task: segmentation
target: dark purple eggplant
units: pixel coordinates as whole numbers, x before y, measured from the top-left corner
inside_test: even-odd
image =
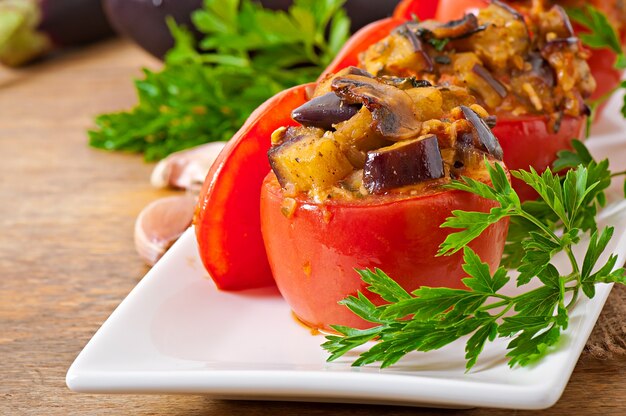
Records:
[[[292,111],[291,115],[294,120],[305,126],[321,128],[327,130],[332,129],[333,125],[349,119],[359,111],[361,105],[345,105],[335,93],[331,92],[315,98],[309,101]]]
[[[427,180],[441,178],[445,174],[443,161],[438,144],[438,138],[432,134],[415,139],[399,142],[387,147],[368,152],[363,174],[363,185],[371,194],[379,194],[384,193],[392,189],[416,184]]]
[[[502,160],[503,156],[503,151],[499,142],[485,121],[475,112],[471,108],[464,106],[460,106],[463,113],[467,121],[472,125],[474,146],[487,152],[499,160]]]
[[[462,18],[457,20],[453,20],[442,24],[435,21],[426,21],[415,26],[417,27],[418,32],[422,32],[426,36],[431,36],[440,39],[451,39],[451,40],[464,38],[486,29],[486,25],[479,25],[477,17],[473,14],[468,13]]]
[[[420,56],[423,61],[423,65],[424,71],[429,72],[433,72],[434,68],[433,62],[430,56],[425,49],[421,38],[417,36],[415,32],[408,27],[408,25],[403,25],[397,29],[397,33],[409,40],[413,48],[414,53]]]
[[[524,16],[514,8],[502,1],[498,0],[492,0],[491,2],[501,8],[505,10],[516,18],[517,20],[525,22]]]
[[[147,51],[158,58],[162,58],[173,45],[173,40],[165,22],[166,16],[171,15],[177,23],[184,25],[193,30],[193,26],[191,22],[191,13],[202,6],[203,0],[103,0],[104,6],[110,21],[118,32],[129,37]],[[376,1],[368,0],[347,0],[345,8],[351,20],[351,30],[354,31],[371,22],[391,15],[399,0]],[[287,10],[293,2],[292,0],[259,0],[264,7],[276,10]],[[199,40],[203,37],[198,31],[193,32]]]
[[[560,51],[566,51],[577,52],[580,40],[576,37],[570,37],[568,38],[557,38],[549,41],[545,44],[541,50],[542,56],[546,57],[553,53]]]
[[[376,130],[386,139],[396,141],[414,138],[421,127],[421,122],[416,119],[412,109],[413,101],[407,93],[397,88],[374,79],[356,75],[349,75],[333,79],[331,86],[332,90],[347,104],[362,104],[371,112]]]
[[[531,75],[547,86],[551,88],[556,84],[556,75],[553,68],[549,64],[539,53],[533,51],[529,53],[528,60],[531,64],[530,73]]]
[[[108,37],[114,33],[107,20],[100,0],[12,0],[4,2],[0,0],[0,15],[4,16],[0,23],[0,38],[6,39],[0,46],[0,62],[10,66],[19,66],[40,57],[53,50],[60,47],[81,45]]]
[[[473,72],[484,80],[499,96],[503,98],[507,96],[507,90],[505,86],[499,81],[495,78],[493,76],[489,71],[479,64],[475,64],[472,69]]]
[[[110,22],[118,33],[125,35],[155,57],[162,58],[169,49],[174,45],[174,41],[166,24],[166,17],[171,16],[179,24],[193,30],[193,25],[191,19],[192,12],[202,7],[203,0],[103,0],[104,7]],[[194,34],[199,39],[203,37],[197,30]]]

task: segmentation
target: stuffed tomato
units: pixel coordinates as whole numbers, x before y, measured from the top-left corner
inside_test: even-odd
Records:
[[[351,49],[349,44],[329,71],[340,70],[340,63],[357,59],[360,67],[376,75],[399,76],[412,76],[442,85],[452,85],[468,88],[482,106],[499,119],[493,132],[500,140],[504,153],[504,160],[510,169],[527,169],[531,166],[541,172],[554,161],[558,150],[570,148],[572,138],[582,139],[589,109],[584,102],[595,90],[596,84],[586,61],[588,54],[574,35],[568,18],[562,8],[555,6],[547,10],[534,10],[533,19],[526,19],[514,9],[501,2],[495,2],[480,10],[477,16],[469,14],[459,20],[441,23],[432,20],[410,21],[400,24],[385,37],[365,48]],[[529,187],[514,181],[514,186],[523,200],[534,198],[537,194]],[[370,28],[370,39],[379,38],[381,34]],[[401,22],[402,15],[395,15],[394,22]]]
[[[381,268],[409,291],[424,285],[462,288],[462,254],[436,257],[439,246],[452,230],[439,227],[454,210],[488,211],[498,203],[464,192],[444,188],[453,179],[465,176],[488,183],[486,163],[501,163],[502,149],[489,127],[493,119],[464,88],[435,86],[415,78],[377,77],[356,68],[347,68],[318,85],[311,100],[293,111],[292,117],[302,125],[278,128],[272,135],[272,146],[268,154],[272,170],[266,177],[261,188],[261,229],[271,270],[281,293],[300,320],[313,327],[329,330],[332,324],[363,328],[371,326],[337,303],[348,296],[361,292],[377,304],[382,300],[368,291],[355,269]],[[499,264],[508,227],[507,220],[492,226],[470,245],[494,271]]]
[[[606,16],[612,28],[621,39],[622,44],[626,44],[626,4],[621,0],[594,0],[590,1],[580,0],[537,1],[523,0],[510,0],[505,2],[515,8],[525,15],[530,15],[533,7],[540,8],[556,4],[561,6],[579,9],[589,5],[594,7]],[[591,100],[597,100],[614,90],[619,85],[622,72],[615,68],[617,53],[607,45],[603,47],[591,49],[587,59],[591,72],[597,83],[597,88],[590,97]],[[480,9],[485,7],[491,2],[488,0],[439,0],[435,19],[445,21],[462,18],[466,12],[471,12],[475,13]],[[574,22],[573,27],[575,34],[588,32],[588,29]],[[601,113],[602,106],[596,110],[596,116]]]

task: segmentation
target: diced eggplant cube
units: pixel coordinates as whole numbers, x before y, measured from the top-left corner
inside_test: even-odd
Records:
[[[444,166],[436,135],[431,134],[414,139],[400,142],[368,153],[363,176],[363,185],[371,194],[382,194],[392,189],[416,184],[428,180],[444,177]]]
[[[339,144],[331,137],[326,135],[321,137],[309,135],[304,136],[285,142],[279,146],[271,148],[268,154],[270,164],[280,183],[283,188],[292,188],[297,192],[307,192],[312,189],[327,189],[352,172],[353,167],[342,151]]]
[[[474,143],[477,148],[484,150],[499,160],[503,160],[503,151],[499,142],[484,120],[475,112],[471,108],[464,106],[460,106],[461,109],[467,121],[469,121],[472,126],[474,138]]]

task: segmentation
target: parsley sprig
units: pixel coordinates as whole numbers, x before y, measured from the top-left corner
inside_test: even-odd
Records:
[[[572,20],[587,28],[590,32],[580,34],[579,36],[583,43],[593,49],[599,49],[608,48],[617,54],[617,59],[614,66],[618,69],[626,69],[626,57],[622,48],[618,34],[614,27],[611,24],[605,14],[589,4],[582,8],[571,8],[567,9],[567,13]]]
[[[615,68],[619,70],[626,69],[626,54],[624,53],[617,30],[612,26],[605,14],[589,4],[582,8],[568,8],[567,13],[571,19],[586,28],[589,32],[578,35],[582,42],[587,46],[593,49],[602,49],[606,48],[616,53]],[[619,89],[626,89],[626,81],[623,81],[620,85],[598,98],[588,103],[592,114],[594,114],[596,109]],[[589,136],[590,126],[594,117],[592,115],[588,117],[587,132],[587,136]],[[621,109],[622,114],[626,119],[626,95],[624,98],[624,104]]]
[[[388,303],[377,307],[362,292],[340,302],[357,315],[377,325],[370,329],[361,330],[340,326],[332,326],[340,334],[328,336],[324,348],[330,352],[330,361],[371,340],[378,340],[377,344],[361,354],[353,364],[357,366],[378,362],[384,367],[392,365],[409,352],[435,350],[470,334],[465,347],[466,369],[472,369],[486,342],[501,338],[509,338],[507,358],[510,366],[524,366],[539,360],[556,345],[562,332],[568,325],[568,314],[581,292],[590,298],[595,295],[595,283],[626,282],[625,270],[616,267],[617,258],[613,253],[603,265],[598,263],[613,234],[612,226],[599,230],[595,221],[597,205],[605,202],[604,192],[610,182],[611,174],[606,161],[597,163],[583,154],[586,163],[578,165],[562,177],[548,169],[542,175],[534,171],[513,171],[512,175],[532,186],[541,197],[539,201],[522,203],[510,185],[504,170],[500,165],[487,164],[492,186],[466,177],[452,183],[449,188],[469,192],[500,203],[488,213],[456,211],[442,226],[461,230],[449,235],[441,246],[439,255],[447,255],[463,250],[466,289],[422,287],[411,293],[407,292],[381,270],[358,270],[369,291],[380,295]],[[492,275],[489,268],[467,244],[491,225],[508,217],[511,222],[511,233],[508,240],[502,265]],[[516,279],[517,286],[525,287],[534,279],[539,285],[514,297],[500,292],[513,278],[504,266],[514,267],[519,273]],[[562,251],[569,259],[571,270],[559,271],[553,263],[554,256]],[[577,257],[572,249],[584,235],[589,235],[588,249],[582,258]],[[576,159],[572,154],[561,163],[566,166]]]
[[[90,144],[98,148],[144,153],[146,160],[158,160],[175,151],[211,141],[228,140],[243,123],[250,113],[269,97],[286,88],[315,80],[336,54],[348,37],[350,22],[342,7],[346,0],[295,0],[287,12],[267,10],[251,0],[205,0],[204,8],[192,14],[194,25],[205,36],[199,46],[189,31],[170,21],[169,26],[175,40],[175,47],[167,54],[164,67],[158,71],[144,69],[144,78],[135,82],[139,101],[136,107],[128,111],[101,115],[96,118],[96,129],[89,132]]]

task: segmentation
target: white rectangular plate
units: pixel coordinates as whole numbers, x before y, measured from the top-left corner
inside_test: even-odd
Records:
[[[264,399],[457,407],[479,406],[524,409],[540,409],[553,405],[561,395],[610,291],[610,285],[598,286],[594,300],[580,299],[571,314],[570,325],[558,347],[540,363],[531,367],[510,369],[504,359],[506,340],[487,345],[474,371],[465,375],[464,340],[460,340],[438,351],[410,354],[396,366],[382,371],[376,367],[352,368],[350,364],[359,352],[354,352],[333,363],[326,363],[327,355],[320,346],[325,337],[312,333],[293,318],[289,308],[274,288],[235,293],[219,292],[208,277],[198,257],[193,230],[188,230],[166,255],[144,278],[112,314],[79,355],[67,373],[67,384],[73,391],[93,393],[204,393],[221,398]],[[611,167],[616,170],[626,169],[626,123],[617,116],[618,100],[613,100],[604,120],[589,143],[595,156],[601,158],[611,154]],[[600,225],[615,225],[615,234],[609,250],[619,255],[618,264],[623,264],[626,257],[626,204],[622,201],[608,206],[599,216]]]

